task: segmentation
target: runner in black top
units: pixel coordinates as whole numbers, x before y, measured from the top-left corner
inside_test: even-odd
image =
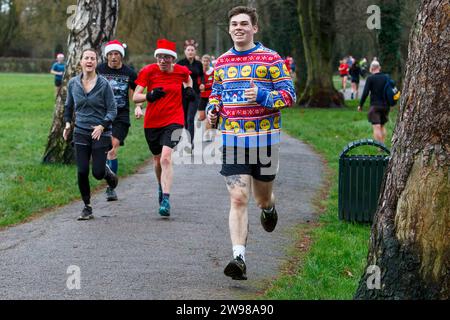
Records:
[[[358,109],[360,113],[370,92],[370,109],[368,115],[369,122],[372,123],[374,139],[383,143],[384,143],[387,134],[384,125],[388,122],[389,108],[384,96],[384,88],[388,79],[385,74],[381,72],[381,67],[378,61],[372,61],[370,68],[370,72],[373,74],[367,78],[366,82]]]
[[[185,94],[183,94],[183,105],[185,117],[185,127],[188,131],[190,135],[192,150],[194,147],[193,142],[194,138],[195,128],[195,118],[198,108],[200,101],[200,91],[199,86],[202,82],[203,77],[204,75],[203,70],[203,66],[201,62],[195,59],[196,53],[196,49],[198,45],[194,40],[185,40],[185,59],[180,60],[177,64],[187,67],[191,72],[191,77],[193,81],[193,88],[196,94],[194,99],[187,98]]]
[[[135,71],[123,63],[125,52],[124,47],[119,41],[115,40],[108,43],[105,47],[105,56],[108,62],[98,65],[97,72],[108,80],[114,92],[114,95],[117,106],[117,117],[113,123],[112,132],[112,144],[113,148],[108,152],[108,164],[112,171],[117,174],[118,170],[118,162],[117,155],[120,146],[123,146],[129,130],[130,125],[130,105],[129,100],[133,95],[134,90],[136,87],[135,80],[137,79],[137,75]],[[106,192],[108,202],[117,200],[117,195],[115,191],[108,186]]]
[[[358,99],[359,83],[360,83],[361,69],[358,61],[355,61],[352,65],[349,70],[349,73],[351,77],[351,89],[352,91],[351,95],[351,99]]]

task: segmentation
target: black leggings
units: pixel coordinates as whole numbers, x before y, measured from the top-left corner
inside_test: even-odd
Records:
[[[185,127],[189,133],[190,135],[190,140],[191,144],[193,143],[195,130],[195,117],[198,109],[199,101],[199,97],[200,96],[196,95],[196,99],[193,101],[188,101],[187,99],[183,99],[183,103],[185,122]]]
[[[93,148],[92,144],[80,144],[75,141],[75,150],[76,160],[78,172],[78,182],[79,188],[83,201],[85,205],[90,204],[90,200],[91,192],[90,194],[89,171],[89,164],[92,157],[92,173],[95,179],[100,180],[104,179],[106,174],[105,167],[108,153],[110,149],[110,146],[97,146]]]

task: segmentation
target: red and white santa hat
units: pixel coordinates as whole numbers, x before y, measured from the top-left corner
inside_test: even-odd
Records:
[[[157,54],[164,54],[172,56],[176,59],[177,59],[176,47],[176,43],[174,42],[172,42],[166,39],[161,39],[157,40],[157,47],[155,51],[154,56],[156,57]]]
[[[123,58],[125,55],[125,50],[126,46],[127,45],[123,44],[117,40],[115,40],[108,42],[105,46],[104,53],[105,57],[107,56],[109,52],[114,51],[118,51],[122,56]]]

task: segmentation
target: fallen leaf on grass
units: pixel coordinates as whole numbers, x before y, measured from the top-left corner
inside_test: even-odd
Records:
[[[348,271],[350,270],[345,270],[345,274],[349,277],[352,278],[355,276],[351,273],[353,272]]]

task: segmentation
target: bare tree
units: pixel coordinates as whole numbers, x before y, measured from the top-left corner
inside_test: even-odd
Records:
[[[11,0],[0,0],[0,57],[13,40],[17,25],[18,25],[18,17],[15,2]]]
[[[334,107],[340,107],[344,105],[344,99],[342,94],[337,91],[334,87],[332,79],[333,74],[332,63],[332,53],[335,37],[335,0],[298,0],[298,5],[300,24],[303,38],[304,50],[307,67],[307,80],[306,87],[299,101],[300,106],[325,108]]]
[[[119,9],[119,0],[78,0],[76,15],[68,39],[68,58],[62,87],[56,99],[55,111],[46,149],[43,158],[43,163],[69,163],[73,162],[73,150],[69,141],[64,141],[62,137],[64,126],[63,122],[64,104],[67,92],[67,83],[69,79],[76,75],[82,51],[87,48],[92,48],[97,50],[100,55],[101,51],[101,46],[113,37],[116,28]]]
[[[355,297],[359,299],[449,299],[450,239],[450,95],[450,0],[423,0],[410,38],[409,55],[400,112],[393,138],[393,150],[372,231],[367,266],[377,266],[380,273],[380,287],[373,287],[375,278],[369,273],[363,276]]]

